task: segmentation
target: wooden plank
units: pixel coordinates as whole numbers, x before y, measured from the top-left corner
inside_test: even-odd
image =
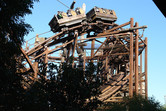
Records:
[[[94,57],[94,49],[95,43],[95,39],[93,39],[91,43],[91,62],[93,62],[92,58]]]
[[[121,40],[119,41],[123,46],[124,44],[124,46],[127,51],[129,51],[128,47],[126,47],[126,46]]]
[[[129,57],[130,61],[129,64],[130,62],[130,71],[129,84],[129,96],[132,97],[133,97],[133,34],[131,31],[130,38],[130,59]],[[130,23],[130,27],[133,27],[133,21],[134,23],[133,18],[131,18]]]
[[[138,79],[138,55],[139,47],[138,40],[139,32],[137,28],[136,30],[135,43],[135,92],[138,96],[138,84],[139,86]],[[136,21],[135,27],[138,27],[138,23]]]
[[[75,35],[73,48],[72,55],[74,58],[76,46],[77,44],[78,32],[79,31],[75,31],[75,33],[74,37]]]
[[[115,27],[106,31],[105,33],[100,33],[96,36],[106,35],[115,30],[125,26],[130,24],[130,20],[129,22],[123,24]],[[115,32],[117,32],[116,30]]]
[[[35,81],[37,79],[38,67],[38,62],[34,62],[33,65],[35,69],[34,75]]]
[[[23,55],[28,63],[30,67],[33,71],[34,72],[35,72],[35,68],[34,68],[32,63],[27,55],[24,50],[20,47],[19,47]]]
[[[31,49],[26,52],[26,54],[29,53],[34,50],[48,42],[56,38],[60,35],[64,33],[62,32],[60,32],[51,37],[47,39],[41,43]]]
[[[78,31],[77,30],[73,33],[76,33],[74,35],[75,39],[74,37],[74,43],[72,52],[72,56],[74,59],[75,54],[75,50],[76,48],[78,35]],[[74,61],[73,59],[72,67],[74,67]]]
[[[58,46],[55,48],[51,50],[48,50],[48,54],[49,54],[56,50],[69,44],[73,42],[75,40],[72,40],[62,45]],[[34,60],[46,54],[46,51],[44,51],[44,52],[40,54],[31,60]]]
[[[147,99],[148,97],[148,56],[147,58],[148,54],[148,48],[147,43],[148,45],[147,36],[145,39],[146,46],[145,49],[145,95]]]
[[[142,95],[142,81],[141,83],[142,77],[141,78],[142,72],[142,52],[140,55],[140,76],[139,74],[140,78],[139,76],[140,80],[140,84],[139,82],[140,86],[140,95]]]

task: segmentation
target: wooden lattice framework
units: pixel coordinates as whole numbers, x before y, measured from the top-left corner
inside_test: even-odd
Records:
[[[139,27],[137,21],[135,24],[133,18],[131,18],[130,21],[120,25],[113,23],[105,23],[101,21],[96,21],[96,23],[88,23],[84,22],[83,24],[75,26],[70,28],[66,28],[52,36],[46,39],[40,38],[37,34],[35,44],[31,49],[28,45],[27,41],[26,48],[21,50],[26,60],[24,63],[26,66],[23,71],[32,71],[34,76],[30,76],[31,80],[35,80],[38,79],[38,72],[39,60],[41,60],[45,63],[52,62],[56,62],[60,64],[61,62],[68,61],[69,57],[74,57],[73,65],[76,65],[84,70],[85,68],[85,64],[90,61],[95,63],[102,62],[101,71],[99,75],[105,78],[105,85],[101,86],[101,90],[102,94],[98,98],[105,102],[116,101],[120,101],[123,97],[128,95],[132,97],[134,92],[137,94],[145,95],[143,96],[148,97],[147,70],[147,37],[144,38],[142,33],[140,36],[139,30],[143,30],[148,27],[144,26]],[[87,43],[91,45],[90,48],[86,48]],[[97,43],[99,47],[95,48]],[[88,55],[85,53],[91,53]],[[144,64],[142,63],[144,58]],[[144,65],[144,71],[142,70]],[[57,54],[57,52],[62,54]]]

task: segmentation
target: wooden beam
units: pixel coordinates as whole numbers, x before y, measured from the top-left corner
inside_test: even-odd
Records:
[[[148,97],[148,56],[147,58],[148,54],[148,46],[146,44],[145,51],[145,95],[147,99]],[[148,44],[147,37],[145,39],[145,43]]]
[[[86,50],[84,50],[83,63],[83,70],[85,71],[86,58]]]
[[[94,57],[95,55],[99,50],[105,43],[108,39],[109,38],[108,36],[105,40],[96,51],[94,54]]]
[[[139,85],[140,83],[140,95],[142,95],[142,84],[141,79],[142,81],[142,75],[141,77],[142,73],[142,52],[140,55],[140,72],[139,76],[140,80]]]
[[[27,53],[25,53],[29,56],[31,56],[33,54],[37,51],[43,48],[45,46],[39,46],[39,47]]]
[[[48,42],[56,38],[60,35],[64,33],[63,32],[59,32],[61,33],[58,33],[51,37],[42,42],[33,48],[26,52],[27,53],[29,53],[34,50],[41,46],[42,46]]]
[[[125,49],[128,51],[129,51],[128,47],[120,40],[119,41],[123,46],[124,44]]]
[[[129,96],[132,97],[133,97],[133,32],[131,32],[130,37],[130,59],[129,57],[130,61],[130,71],[129,84]],[[133,22],[134,22],[132,17],[130,20],[130,27],[133,27]]]
[[[110,32],[120,28],[130,24],[132,22],[129,22],[131,21],[127,22],[123,24],[118,26],[108,30],[106,30]]]
[[[93,39],[91,43],[91,60],[94,56],[94,49],[95,43],[95,39]],[[90,61],[93,62],[93,60]]]
[[[47,46],[45,50],[46,50],[45,54],[46,52],[45,57],[45,61],[44,59],[45,66],[44,70],[45,74],[44,76],[46,76],[43,78],[47,79],[47,75],[46,75],[48,64],[48,49]]]
[[[138,55],[139,47],[138,40],[139,32],[137,28],[136,30],[135,43],[135,91],[138,96],[138,84],[139,86],[138,77]],[[135,26],[138,27],[138,23],[136,22]]]
[[[35,68],[34,68],[32,63],[29,58],[26,54],[24,50],[20,47],[19,47],[23,55],[28,63],[30,67],[33,71],[34,72],[35,72]]]
[[[38,68],[38,62],[34,62],[33,65],[35,69],[34,76],[35,81],[38,77],[37,78]]]
[[[108,65],[109,61],[108,56],[106,56],[105,61],[105,71],[108,72]]]
[[[106,38],[112,36],[117,36],[126,35],[130,35],[130,33],[129,32],[125,33],[114,33],[110,32],[108,35],[104,35],[103,37],[103,35],[99,35],[87,38],[81,39],[77,39],[77,41],[88,40],[100,38]]]
[[[74,41],[74,43],[73,48],[72,55],[74,58],[76,46],[77,44],[78,32],[79,31],[75,31],[74,38],[75,36]]]
[[[55,48],[51,50],[48,50],[48,54],[52,53],[56,50],[69,44],[73,42],[75,40],[72,40],[68,42],[59,46],[58,46]],[[40,54],[31,60],[34,60],[46,54],[46,51],[44,51],[44,52]]]
[[[75,30],[74,35],[75,39],[74,37],[74,43],[72,53],[72,57],[74,58],[76,46],[77,44],[78,32],[78,30]],[[73,59],[72,67],[74,67],[74,61]]]
[[[103,42],[100,41],[96,39],[94,40],[102,44]]]
[[[72,47],[72,43],[68,45],[68,47],[67,58],[66,62],[68,63],[70,58],[70,54]]]

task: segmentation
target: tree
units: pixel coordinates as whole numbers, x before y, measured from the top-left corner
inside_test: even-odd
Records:
[[[102,107],[98,109],[103,109],[105,111],[163,111],[161,106],[159,102],[158,102],[152,97],[147,98],[149,99],[145,99],[143,96],[139,95],[135,95],[131,98],[127,97],[128,98],[124,98],[123,102],[117,103],[110,103],[102,105]]]
[[[52,110],[55,109],[58,111],[64,110],[73,111],[90,111],[96,108],[100,101],[96,98],[99,93],[99,87],[101,84],[101,82],[97,77],[95,73],[95,69],[93,63],[88,63],[90,64],[86,67],[86,71],[81,70],[78,68],[72,68],[72,64],[67,65],[67,63],[64,63],[63,65],[59,67],[54,64],[50,64],[49,67],[50,65],[50,81],[47,85],[48,87],[47,89],[50,95],[49,97],[50,105],[50,106]],[[52,71],[55,71],[53,74]]]
[[[76,67],[72,67],[72,63],[66,64],[68,63],[64,63],[59,66],[57,64],[53,63],[49,63],[48,66],[47,73],[44,67],[45,65],[44,63],[40,63],[41,67],[39,69],[39,76],[40,76],[32,86],[25,93],[24,99],[22,102],[22,110],[27,111],[38,111],[42,110],[47,111],[91,111],[94,109],[96,109],[101,102],[96,97],[100,94],[99,89],[100,84],[101,86],[101,82],[99,79],[96,74],[96,67],[93,63],[89,63],[87,66],[85,72],[81,69]],[[47,79],[46,80],[45,75],[47,75]]]
[[[142,96],[141,95],[137,95],[136,97],[136,95],[132,98],[128,98],[124,101],[126,101],[126,105],[128,106],[129,111],[134,111],[132,110],[137,111],[141,111],[139,110],[144,111],[160,111],[161,109],[160,103],[156,101],[155,100],[153,97],[148,97],[150,98],[146,99]]]
[[[48,99],[49,95],[48,97],[49,94],[47,90],[46,89],[46,81],[44,80],[40,80],[36,81],[30,89],[26,91],[23,97],[24,97],[24,98],[21,105],[21,111],[50,111],[49,108],[49,101]]]
[[[162,107],[162,111],[166,111],[166,105],[165,103]]]
[[[33,7],[34,2],[39,0],[0,0],[0,109],[1,111],[6,110],[4,111],[10,110],[10,111],[14,110],[18,110],[20,109],[21,99],[22,92],[23,90],[20,83],[21,77],[16,73],[17,67],[16,68],[17,63],[17,59],[16,59],[20,54],[20,50],[19,52],[18,47],[19,45],[20,47],[23,42],[24,38],[25,35],[29,33],[32,29],[30,25],[24,22],[24,16],[32,13],[31,10]]]
[[[37,110],[44,109],[45,111],[49,110],[50,111],[86,111],[90,111],[97,108],[100,103],[100,102],[97,98],[98,94],[100,93],[99,90],[99,86],[101,85],[101,81],[98,79],[96,74],[95,73],[95,67],[93,63],[89,63],[87,67],[86,66],[86,71],[80,70],[81,69],[75,67],[73,68],[71,62],[70,64],[64,63],[62,65],[58,66],[58,65],[53,63],[49,63],[48,66],[48,70],[46,73],[44,68],[39,69],[40,75],[39,79],[33,85],[30,89],[26,92],[24,100],[23,110],[27,111],[30,110]],[[44,76],[42,76],[47,74],[48,78],[47,81]]]

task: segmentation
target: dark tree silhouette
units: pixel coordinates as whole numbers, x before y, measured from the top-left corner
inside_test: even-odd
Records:
[[[51,111],[91,111],[94,109],[96,109],[101,102],[97,99],[98,94],[100,93],[99,90],[99,86],[101,85],[101,81],[97,77],[96,73],[96,69],[93,63],[89,63],[87,66],[85,71],[81,70],[80,69],[75,67],[74,69],[72,66],[72,62],[71,64],[63,63],[62,65],[58,66],[54,63],[50,63],[49,65],[48,63],[48,68],[47,72],[43,71],[42,67],[40,71],[40,76],[39,78],[33,86],[26,92],[25,101],[25,106],[22,108],[26,111],[31,110],[35,110],[35,111],[43,109],[46,111],[48,110]],[[48,77],[47,81],[44,76],[46,72]]]
[[[95,75],[96,70],[94,65],[93,63],[89,63],[87,66],[85,71],[81,70],[78,68],[72,68],[72,64],[67,65],[65,62],[62,66],[59,66],[62,68],[58,68],[54,64],[54,67],[52,67],[53,64],[51,66],[52,68],[56,68],[56,72],[58,72],[53,74],[51,71],[51,75],[54,75],[57,74],[57,76],[51,77],[50,81],[53,81],[49,83],[48,91],[50,94],[50,103],[53,104],[51,107],[59,111],[63,110],[74,111],[90,111],[96,108],[100,101],[96,98],[99,93],[99,86],[101,85],[101,81],[98,79],[96,73]],[[55,86],[51,86],[53,85],[53,82]],[[50,69],[53,70],[55,70],[54,69]]]
[[[17,67],[16,68],[17,62],[16,58],[19,54],[20,56],[20,51],[18,49],[18,45],[21,45],[23,42],[24,35],[28,34],[28,32],[32,30],[31,26],[28,24],[24,22],[24,16],[28,14],[31,14],[31,10],[33,7],[33,3],[39,0],[0,0],[0,110],[2,111],[6,111],[19,110],[20,108],[21,101],[22,99],[21,98],[23,94],[22,92],[23,90],[21,87],[20,83],[21,77],[16,73]]]
[[[158,102],[152,97],[147,98],[149,99],[145,99],[143,96],[139,95],[135,95],[131,98],[128,97],[124,98],[123,102],[116,103],[112,103],[104,104],[99,108],[98,107],[98,111],[102,110],[103,111],[164,111],[164,108],[163,110],[159,102]]]

